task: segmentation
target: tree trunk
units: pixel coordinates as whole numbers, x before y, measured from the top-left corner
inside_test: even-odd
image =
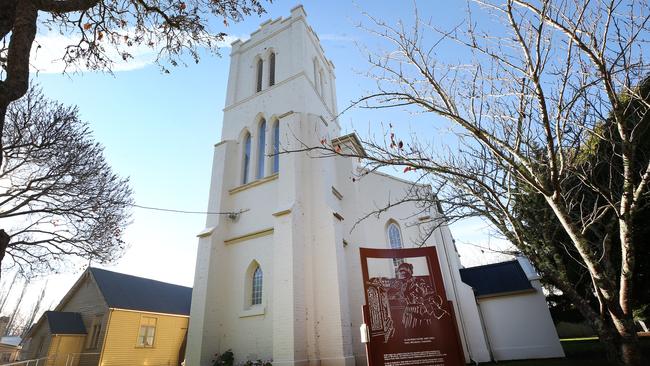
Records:
[[[2,261],[4,258],[6,251],[8,245],[10,240],[10,236],[3,230],[5,229],[0,229],[0,278],[1,280],[2,270]]]
[[[634,323],[632,316],[628,314],[624,314],[622,318],[617,318],[616,316],[612,316],[613,322],[617,330],[620,337],[620,359],[622,365],[631,366],[641,366],[641,356],[639,348],[639,344]]]
[[[620,358],[621,360],[618,344],[621,343],[617,341],[617,335],[608,330],[602,333],[597,331],[599,340],[605,350],[606,357],[609,362],[613,364],[620,364]]]
[[[1,171],[3,165],[4,159],[3,140],[2,142],[4,135],[4,128],[8,103],[3,100],[3,98],[0,98],[0,169]],[[2,258],[3,257],[0,257],[0,263]]]

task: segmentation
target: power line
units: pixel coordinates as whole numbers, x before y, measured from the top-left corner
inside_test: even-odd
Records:
[[[192,214],[222,215],[238,215],[245,212],[249,211],[249,209],[241,209],[237,211],[219,212],[199,211],[195,211],[181,210],[165,208],[149,206],[140,205],[132,203],[121,203],[129,206],[137,208],[150,210],[175,213]],[[11,189],[13,187],[0,186],[0,188]]]
[[[178,213],[193,214],[200,214],[223,215],[236,215],[245,212],[250,210],[248,209],[243,210],[226,212],[192,211],[180,210],[163,208],[155,207],[145,206],[134,204],[129,204],[130,206],[138,208],[158,211]]]

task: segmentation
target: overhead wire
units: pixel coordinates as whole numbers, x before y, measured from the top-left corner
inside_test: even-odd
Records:
[[[139,205],[134,203],[121,203],[129,206],[137,208],[150,210],[175,213],[192,214],[222,215],[238,215],[245,212],[249,211],[251,209],[241,209],[237,211],[218,212],[202,211],[196,211],[182,210],[166,208],[150,206]],[[11,187],[4,186],[0,186],[0,188],[11,189]]]

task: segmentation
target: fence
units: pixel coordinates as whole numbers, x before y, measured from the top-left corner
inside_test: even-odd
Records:
[[[27,360],[19,361],[1,365],[4,366],[44,366],[51,357],[42,357],[42,358]]]
[[[75,358],[78,362],[82,356],[91,355],[100,355],[100,353],[72,353],[67,355],[65,366],[74,366],[75,364]]]

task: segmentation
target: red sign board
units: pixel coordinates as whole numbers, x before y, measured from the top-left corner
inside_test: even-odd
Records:
[[[361,248],[360,252],[366,304],[363,309],[365,322],[369,335],[366,347],[369,366],[460,366],[465,364],[452,304],[446,297],[442,276],[435,247],[423,247],[408,249],[379,249]]]

